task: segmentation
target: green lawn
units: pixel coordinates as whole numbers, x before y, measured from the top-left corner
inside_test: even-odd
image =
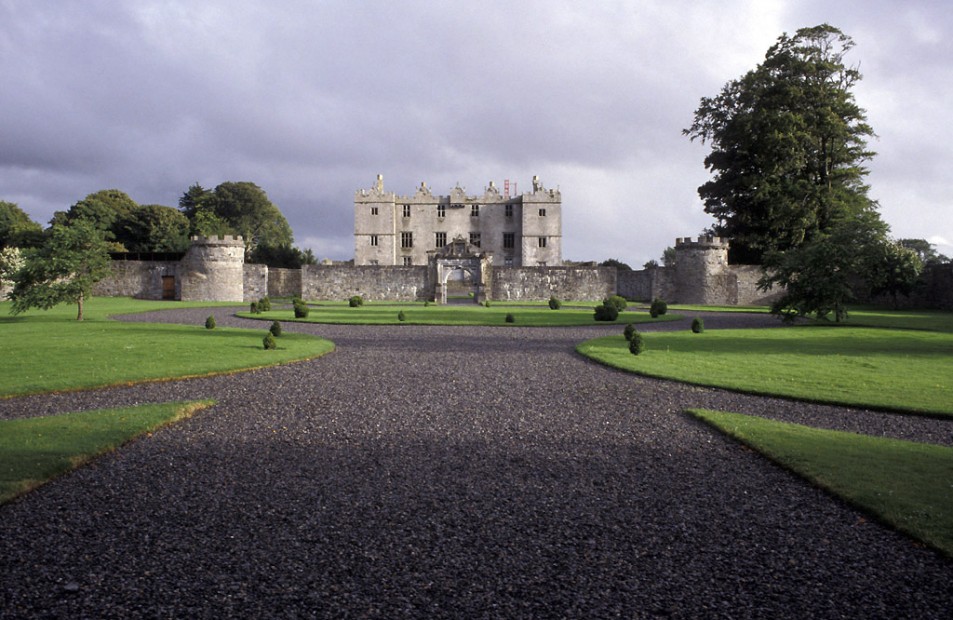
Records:
[[[208,375],[266,366],[316,357],[333,350],[333,342],[301,334],[286,334],[278,339],[278,350],[265,351],[261,344],[268,325],[263,325],[261,330],[218,328],[208,331],[203,324],[194,326],[134,323],[124,323],[108,319],[108,315],[141,312],[150,310],[227,304],[140,301],[126,298],[97,298],[87,302],[87,318],[82,322],[75,321],[75,305],[61,305],[49,311],[32,311],[16,316],[9,316],[9,303],[0,303],[0,331],[3,343],[3,354],[0,358],[0,398],[24,394],[83,389],[144,381]]]
[[[643,334],[645,351],[637,356],[630,354],[623,336],[610,336],[583,342],[576,347],[578,352],[604,364],[645,375],[759,394],[777,395],[805,400],[904,411],[953,415],[953,334],[923,331],[852,327],[803,327],[750,330],[708,330],[699,335],[688,331]]]
[[[691,414],[764,454],[769,458],[881,520],[953,557],[953,448],[849,433],[818,429],[738,414],[692,409]]]
[[[198,410],[211,406],[211,401],[186,403],[171,403],[116,409],[101,410],[25,419],[0,420],[0,505],[56,477],[81,466],[93,458],[109,452],[137,437],[161,427],[190,416]]]
[[[404,311],[406,319],[403,324],[430,325],[513,326],[548,327],[613,324],[594,321],[593,307],[597,304],[585,305],[574,302],[564,306],[559,310],[550,310],[545,303],[492,303],[489,308],[475,304],[445,305],[414,303],[394,303],[374,302],[355,308],[339,302],[310,303],[310,313],[307,319],[296,319],[304,322],[342,324],[391,325],[401,324],[397,313]],[[665,315],[653,320],[647,312],[626,311],[614,322],[619,325],[681,319],[678,315]],[[243,318],[289,321],[295,320],[292,309],[275,309],[261,314],[239,313]],[[504,318],[510,313],[514,315],[515,323],[507,323]]]

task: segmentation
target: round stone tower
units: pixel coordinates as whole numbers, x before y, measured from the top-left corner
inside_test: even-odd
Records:
[[[180,265],[180,281],[181,301],[231,301],[242,302],[244,297],[244,242],[242,236],[203,237],[193,235],[190,247]]]
[[[676,302],[684,304],[698,304],[715,305],[725,303],[726,295],[726,281],[728,273],[728,239],[710,236],[699,236],[696,241],[690,238],[676,238],[675,255],[675,266],[677,297]]]

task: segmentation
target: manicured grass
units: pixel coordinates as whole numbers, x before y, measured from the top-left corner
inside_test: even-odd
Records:
[[[3,354],[0,358],[0,397],[36,393],[83,389],[144,381],[208,375],[272,365],[316,357],[333,350],[333,342],[301,334],[286,334],[278,338],[278,350],[264,351],[262,341],[268,326],[263,324],[261,331],[227,328],[205,329],[204,324],[192,326],[136,323],[123,323],[108,319],[107,315],[139,312],[153,309],[211,305],[207,303],[151,302],[119,298],[94,298],[88,302],[86,321],[75,322],[75,305],[59,306],[49,311],[33,311],[14,317],[8,315],[9,303],[0,303],[0,333],[3,337]]]
[[[667,309],[689,313],[687,312],[714,312],[737,313],[754,313],[765,314],[770,312],[770,306],[713,306],[695,305],[669,304]],[[649,301],[643,304],[648,308]]]
[[[26,419],[0,420],[0,505],[60,475],[73,470],[139,436],[190,416],[197,411],[212,405],[211,401],[185,403],[174,403],[92,411]]]
[[[860,326],[923,330],[949,333],[953,333],[953,312],[934,310],[916,310],[896,311],[874,308],[849,309],[847,320],[842,323],[847,326]]]
[[[738,414],[692,409],[691,414],[762,453],[772,460],[905,533],[934,547],[953,557],[953,448],[941,446],[818,429]]]
[[[645,375],[759,394],[776,395],[804,400],[903,411],[953,415],[953,334],[908,330],[816,326],[753,330],[708,330],[699,335],[688,331],[643,334],[645,351],[636,357],[628,352],[627,343],[621,335],[594,339],[577,345],[578,352],[604,364]]]
[[[594,321],[593,306],[564,306],[559,310],[551,310],[544,304],[491,303],[489,308],[475,304],[445,305],[414,303],[393,304],[376,302],[352,309],[345,303],[311,303],[309,317],[298,321],[319,323],[382,325],[401,324],[397,317],[400,311],[404,311],[406,319],[403,323],[420,325],[527,326],[540,327],[610,325],[614,324]],[[647,312],[626,311],[613,323],[620,324],[675,320],[682,318],[677,315],[665,315],[653,320]],[[290,321],[294,320],[292,309],[276,309],[261,314],[239,313],[243,318]],[[506,323],[505,318],[510,312],[515,316],[515,323]]]

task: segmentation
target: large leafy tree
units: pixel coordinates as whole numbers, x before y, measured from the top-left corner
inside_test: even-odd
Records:
[[[42,243],[42,227],[31,219],[17,204],[5,201],[0,201],[0,250],[9,247],[33,247]]]
[[[188,249],[190,225],[189,219],[178,209],[160,205],[144,205],[138,207],[117,223],[116,238],[131,252],[181,252]]]
[[[139,206],[130,196],[118,189],[107,189],[90,194],[70,207],[67,212],[55,212],[51,225],[72,225],[80,220],[90,223],[93,227],[102,232],[105,239],[115,243],[112,249],[120,251],[126,249],[121,240],[123,223],[130,219]]]
[[[11,313],[19,314],[33,307],[47,309],[61,303],[77,303],[77,320],[83,320],[85,300],[89,298],[94,284],[109,274],[111,262],[108,254],[109,246],[104,239],[104,233],[90,221],[81,219],[68,226],[56,224],[51,227],[46,243],[40,247],[25,252],[23,264],[13,276],[15,284],[10,297],[12,302]]]
[[[683,133],[712,146],[704,164],[713,177],[698,189],[706,211],[717,219],[712,232],[732,239],[732,259],[737,262],[760,263],[766,252],[790,250],[827,234],[835,223],[869,208],[864,162],[873,156],[865,141],[874,133],[851,91],[862,77],[857,69],[846,65],[844,58],[853,46],[851,38],[827,24],[798,30],[794,36],[782,35],[767,52],[764,61],[748,74],[725,85],[718,96],[702,99],[691,126]]]

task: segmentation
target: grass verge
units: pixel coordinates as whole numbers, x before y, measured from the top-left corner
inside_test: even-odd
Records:
[[[705,410],[689,410],[690,414],[765,455],[770,459],[852,504],[881,521],[953,557],[953,448],[814,428],[745,415]]]
[[[180,302],[151,302],[119,298],[95,298],[88,302],[86,321],[75,321],[75,307],[70,305],[59,306],[49,311],[35,311],[16,316],[7,316],[9,303],[0,303],[0,327],[2,331],[4,356],[0,356],[0,398],[27,394],[85,389],[122,384],[218,374],[273,365],[317,357],[334,349],[330,341],[303,334],[286,334],[279,338],[277,350],[263,350],[262,341],[268,326],[263,326],[261,331],[229,328],[205,329],[204,324],[192,326],[120,322],[108,319],[108,315],[184,307],[206,306],[210,304],[184,304]]]
[[[422,325],[494,326],[551,327],[605,325],[678,320],[681,316],[665,314],[653,320],[647,312],[628,311],[621,313],[614,323],[594,321],[593,310],[595,304],[588,306],[564,306],[559,310],[551,310],[544,304],[491,303],[489,308],[475,304],[457,305],[443,305],[416,303],[391,304],[387,303],[369,303],[357,308],[348,307],[346,303],[329,303],[309,304],[310,312],[306,319],[294,319],[292,309],[277,309],[260,314],[240,313],[242,318],[336,324],[385,325],[407,324]],[[506,314],[513,314],[515,321],[511,324],[506,322]],[[405,321],[398,321],[398,314],[404,311]]]
[[[632,356],[622,335],[592,339],[576,346],[578,352],[606,365],[644,375],[751,393],[780,396],[802,400],[928,414],[953,415],[953,334],[908,330],[895,330],[855,327],[811,327],[747,330],[708,330],[699,335],[687,331],[643,334],[645,349],[641,355]]]
[[[196,412],[212,405],[212,401],[184,402],[91,411],[25,419],[0,420],[0,505],[125,444],[142,435],[191,416]]]

